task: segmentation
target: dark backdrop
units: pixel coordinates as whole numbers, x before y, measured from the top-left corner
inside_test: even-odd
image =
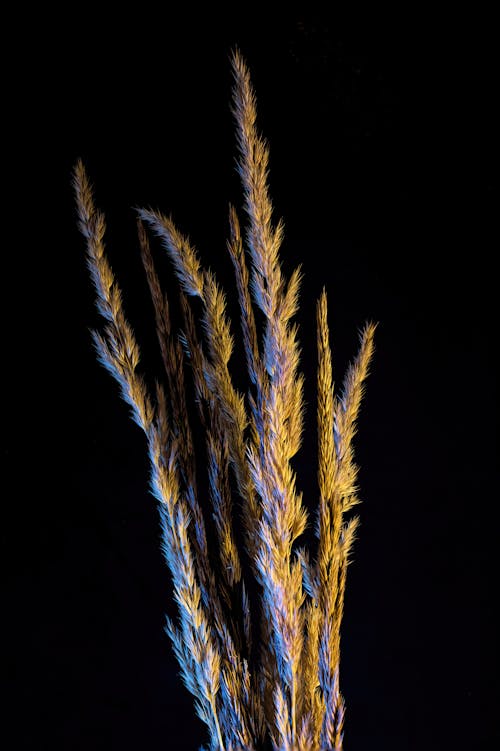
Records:
[[[336,382],[356,350],[357,330],[368,317],[378,321],[376,355],[361,416],[357,444],[362,499],[360,532],[349,574],[342,642],[342,688],[347,702],[346,750],[492,749],[497,702],[496,637],[492,616],[498,588],[494,515],[496,504],[496,275],[493,269],[493,53],[488,18],[445,20],[375,14],[348,25],[331,17],[288,11],[276,22],[248,8],[248,17],[193,12],[181,20],[139,9],[112,17],[84,8],[72,17],[45,11],[6,25],[16,41],[7,78],[9,136],[3,144],[16,169],[8,187],[21,214],[6,255],[18,262],[15,273],[5,277],[7,371],[20,396],[4,391],[9,419],[3,455],[12,490],[4,500],[9,636],[5,639],[7,687],[13,700],[11,749],[197,749],[205,737],[163,632],[164,612],[173,613],[169,576],[160,555],[158,517],[148,491],[144,442],[107,374],[96,364],[87,330],[98,323],[72,201],[70,174],[76,158],[83,157],[107,220],[109,256],[124,291],[126,310],[142,345],[144,367],[152,377],[160,371],[152,314],[136,243],[133,206],[150,205],[169,211],[225,285],[233,313],[235,293],[225,248],[228,201],[241,202],[234,166],[235,148],[230,111],[230,49],[237,43],[248,61],[257,93],[261,127],[271,146],[270,186],[277,213],[287,225],[282,260],[287,271],[302,262],[304,274],[299,320],[308,405],[305,441],[296,466],[308,505],[315,506],[315,302],[324,284],[328,290]],[[155,253],[167,287],[174,294],[173,273],[157,247]]]

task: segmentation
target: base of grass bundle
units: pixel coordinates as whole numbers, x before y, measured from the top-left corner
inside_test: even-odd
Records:
[[[156,210],[138,210],[138,241],[153,302],[164,371],[153,395],[139,371],[139,346],[124,313],[121,293],[105,254],[105,217],[95,206],[91,187],[82,163],[75,165],[74,180],[80,229],[85,239],[88,263],[103,324],[92,334],[98,359],[116,380],[136,424],[144,431],[150,464],[151,490],[159,505],[164,552],[171,576],[179,617],[166,625],[186,688],[193,694],[196,711],[208,728],[208,747],[213,751],[255,751],[271,746],[277,751],[341,751],[345,707],[339,684],[340,636],[347,568],[358,519],[349,512],[359,502],[353,448],[356,422],[373,349],[374,324],[368,323],[361,332],[359,354],[348,369],[341,391],[334,393],[325,290],[317,303],[317,424],[318,508],[314,522],[317,544],[312,552],[297,544],[309,521],[290,461],[300,448],[303,423],[303,377],[299,370],[299,348],[295,323],[301,277],[299,268],[286,278],[279,264],[284,225],[273,221],[267,182],[268,146],[256,129],[256,102],[246,65],[238,52],[231,57],[234,77],[233,100],[245,225],[242,233],[236,208],[230,207],[228,249],[233,266],[248,384],[246,394],[236,390],[229,365],[234,345],[223,292],[213,274],[205,268],[188,238],[179,232],[171,219]],[[182,330],[173,331],[168,301],[157,275],[149,242],[149,232],[158,237],[178,279]],[[204,437],[203,461],[195,462],[193,430]]]

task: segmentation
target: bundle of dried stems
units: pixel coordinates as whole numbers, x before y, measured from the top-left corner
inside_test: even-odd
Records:
[[[268,147],[256,129],[256,102],[246,65],[237,51],[232,58],[234,77],[233,101],[247,229],[243,240],[236,211],[231,207],[228,249],[234,266],[249,384],[246,396],[237,392],[228,366],[234,343],[226,311],[225,297],[212,272],[204,270],[190,241],[177,230],[171,219],[154,210],[138,210],[139,243],[153,302],[166,379],[152,398],[138,370],[139,348],[123,309],[121,293],[104,252],[104,215],[94,206],[91,186],[81,162],[76,165],[74,178],[80,229],[86,240],[87,258],[104,326],[92,334],[99,360],[115,378],[137,424],[144,430],[150,462],[152,492],[159,504],[165,557],[170,570],[180,618],[176,624],[167,618],[167,627],[185,684],[194,697],[198,715],[209,728],[209,749],[253,751],[271,744],[276,751],[341,751],[345,705],[339,687],[340,633],[348,560],[359,518],[345,516],[358,501],[353,446],[356,421],[373,348],[374,324],[368,323],[361,333],[359,354],[349,368],[340,393],[334,393],[325,291],[317,304],[318,379],[317,390],[319,507],[316,520],[317,552],[315,559],[295,544],[309,522],[290,462],[300,447],[303,421],[303,377],[299,372],[299,347],[293,318],[297,310],[301,276],[299,268],[286,280],[280,267],[279,252],[283,236],[283,223],[274,224],[267,183]],[[179,281],[184,327],[182,335],[173,335],[168,301],[159,284],[145,227],[159,237],[170,258]],[[205,434],[208,472],[205,487],[210,496],[211,514],[204,514],[197,485],[192,435],[185,391],[185,360],[189,365],[199,417]],[[213,518],[219,558],[208,548],[206,520]],[[192,296],[201,299],[203,334],[201,338],[190,302]],[[239,513],[232,513],[235,495]],[[236,546],[238,528],[243,545]]]

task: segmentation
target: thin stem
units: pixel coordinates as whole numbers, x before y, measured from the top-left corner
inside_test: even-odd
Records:
[[[215,703],[215,699],[213,697],[210,701],[215,721],[217,733],[221,751],[225,751],[225,748],[218,719],[217,714]]]

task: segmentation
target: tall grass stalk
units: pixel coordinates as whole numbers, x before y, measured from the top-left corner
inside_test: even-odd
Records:
[[[234,267],[248,380],[247,394],[238,393],[228,366],[235,346],[224,294],[212,272],[204,269],[195,249],[170,218],[153,209],[138,209],[139,245],[155,311],[156,328],[165,374],[152,396],[138,370],[140,349],[123,310],[122,295],[104,251],[105,216],[95,206],[91,186],[81,161],[75,166],[74,181],[80,230],[86,241],[87,259],[103,324],[93,337],[98,359],[116,380],[134,420],[144,432],[150,464],[150,488],[159,505],[165,558],[171,573],[178,614],[177,624],[168,619],[166,628],[179,663],[182,679],[194,698],[197,714],[207,724],[211,751],[257,751],[270,743],[275,751],[341,751],[345,708],[339,685],[340,639],[347,566],[359,518],[348,513],[359,502],[352,442],[373,348],[374,324],[368,323],[361,332],[359,353],[348,370],[341,390],[334,392],[326,294],[324,290],[317,304],[318,390],[318,508],[315,527],[318,548],[312,552],[296,546],[309,521],[291,462],[300,447],[303,427],[303,376],[299,370],[300,353],[294,317],[298,308],[301,273],[297,268],[287,280],[279,263],[284,224],[274,221],[267,181],[269,148],[256,129],[256,101],[247,67],[237,51],[231,57],[234,77],[233,102],[246,228],[242,236],[237,211],[230,206],[228,250]],[[173,332],[169,304],[156,272],[147,230],[159,237],[180,283],[180,305],[184,321],[182,334]],[[197,482],[191,410],[187,410],[186,385],[192,382],[198,417],[206,443],[206,477]],[[208,549],[207,522],[211,519],[218,550]],[[195,297],[202,312],[201,330],[190,302]],[[212,510],[202,501],[208,493]]]

